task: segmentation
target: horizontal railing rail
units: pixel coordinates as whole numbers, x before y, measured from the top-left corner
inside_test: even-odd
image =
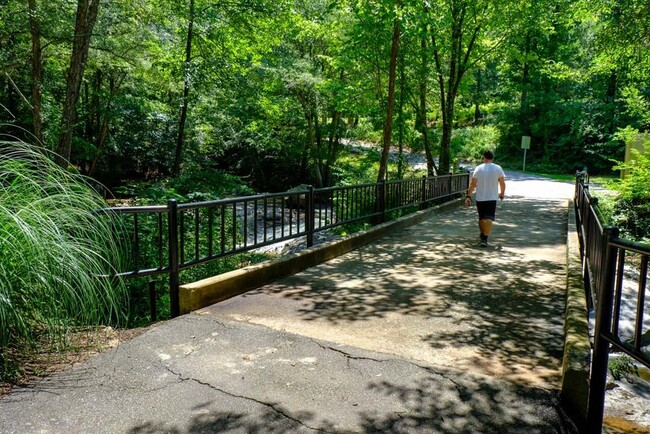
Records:
[[[575,208],[580,248],[583,266],[583,274],[589,308],[595,312],[593,353],[590,374],[586,432],[599,434],[602,430],[609,352],[612,348],[633,358],[640,363],[650,368],[650,356],[642,351],[645,308],[647,297],[648,262],[650,257],[650,245],[619,238],[619,228],[603,225],[597,199],[590,194],[587,174],[579,173],[576,178]],[[623,330],[621,323],[622,317],[631,318],[631,326]],[[635,303],[623,303],[631,298],[635,299]]]
[[[307,247],[313,246],[315,234],[338,226],[359,222],[380,223],[390,218],[393,213],[422,209],[434,203],[449,200],[467,190],[469,183],[469,173],[451,175],[346,186],[340,186],[316,189],[310,186],[286,192],[254,195],[193,203],[179,203],[170,199],[166,205],[113,207],[100,210],[117,216],[119,223],[115,229],[119,236],[129,239],[131,247],[130,268],[116,271],[117,276],[131,278],[165,274],[169,275],[170,306],[172,317],[180,313],[178,302],[179,274],[182,270],[232,255],[251,251],[305,236]]]

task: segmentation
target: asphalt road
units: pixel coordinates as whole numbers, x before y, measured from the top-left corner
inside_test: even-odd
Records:
[[[574,189],[571,185],[508,173],[506,199],[499,207],[489,249],[477,247],[478,233],[475,210],[460,206],[326,263],[235,298],[155,326],[151,330],[68,371],[62,372],[0,399],[0,433],[202,433],[222,432],[253,433],[316,432],[547,433],[574,432],[558,404],[563,337],[564,279],[567,199]]]

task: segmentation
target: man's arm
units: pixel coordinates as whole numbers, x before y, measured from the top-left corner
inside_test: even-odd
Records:
[[[506,188],[504,176],[502,176],[498,178],[500,189],[499,199],[503,200],[505,193],[505,188]]]
[[[465,201],[466,205],[472,204],[471,203],[471,196],[477,184],[477,179],[475,178],[471,178],[470,184],[466,193],[466,197]]]

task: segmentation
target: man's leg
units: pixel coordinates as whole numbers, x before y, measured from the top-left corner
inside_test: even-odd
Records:
[[[496,210],[496,201],[478,202],[477,200],[477,208],[479,212],[479,226],[481,234],[480,239],[481,246],[488,246],[488,238],[491,232],[494,218]]]
[[[494,220],[488,219],[481,219],[483,220],[479,220],[479,227],[482,235],[486,236],[486,237],[490,235],[492,229],[493,221]]]
[[[492,220],[488,219],[483,219],[479,220],[479,225],[481,233],[480,240],[480,244],[483,248],[488,246],[488,236],[490,235],[492,227]]]

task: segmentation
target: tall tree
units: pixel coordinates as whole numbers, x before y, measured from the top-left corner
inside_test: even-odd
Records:
[[[393,20],[393,32],[391,45],[390,58],[388,89],[388,97],[386,107],[386,114],[383,131],[382,140],[382,151],[377,179],[378,182],[385,180],[387,175],[387,165],[392,139],[393,114],[395,102],[395,92],[396,70],[397,62],[398,58],[401,29],[398,15],[396,14]],[[397,1],[394,7],[398,7]]]
[[[434,176],[438,171],[433,157],[432,146],[429,136],[429,129],[427,119],[428,74],[429,68],[429,57],[427,54],[427,41],[426,36],[421,36],[421,61],[418,73],[418,93],[419,97],[416,103],[417,123],[420,127],[427,166],[427,172],[428,176]]]
[[[466,74],[476,63],[481,56],[491,52],[499,46],[507,34],[504,24],[508,11],[508,1],[496,2],[491,1],[439,0],[430,9],[428,24],[430,28],[431,46],[434,62],[434,72],[438,86],[438,93],[442,118],[442,129],[439,168],[440,173],[445,174],[451,170],[451,143],[457,96],[458,98],[461,83]],[[492,40],[480,39],[487,34],[491,34]]]
[[[185,57],[182,70],[184,79],[183,94],[180,110],[179,125],[172,174],[177,175],[180,171],[185,130],[187,118],[189,99],[191,72],[192,50],[192,43],[194,32],[193,33],[195,14],[195,0],[190,0],[185,51]]]
[[[94,26],[96,22],[100,4],[100,0],[78,0],[72,50],[66,81],[66,95],[61,118],[61,134],[57,147],[57,163],[62,166],[67,165],[71,155],[71,146],[74,126],[76,118],[76,110],[80,89],[89,49]]]
[[[35,138],[39,145],[43,145],[42,118],[42,88],[43,72],[40,24],[38,20],[37,13],[36,0],[28,0],[28,7],[30,27],[32,42],[31,74],[32,82],[32,111],[33,133]]]

